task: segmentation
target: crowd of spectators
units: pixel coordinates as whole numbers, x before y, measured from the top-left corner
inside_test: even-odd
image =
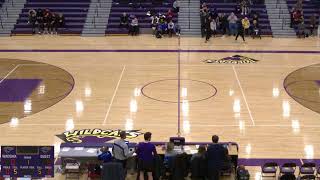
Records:
[[[303,0],[297,0],[297,2],[293,8],[291,9],[290,14],[291,19],[290,20],[290,27],[295,29],[297,37],[300,38],[304,38],[310,36],[308,35],[313,35],[315,34],[315,30],[317,27],[317,18],[318,18],[317,14],[313,14],[311,15],[309,20],[309,24],[306,24],[305,22],[303,8]]]
[[[103,163],[116,162],[121,163],[125,170],[128,159],[136,154],[136,163],[138,171],[137,175],[137,179],[143,180],[146,178],[152,180],[155,173],[159,171],[159,167],[162,167],[159,176],[161,179],[176,180],[181,180],[188,176],[189,176],[193,179],[203,179],[207,178],[210,180],[219,180],[219,177],[222,170],[231,169],[232,165],[231,159],[228,152],[228,148],[219,143],[219,137],[215,135],[212,138],[212,144],[206,146],[202,145],[198,147],[198,152],[190,158],[186,153],[176,150],[174,142],[168,142],[163,149],[165,152],[162,160],[159,161],[157,149],[152,143],[150,143],[152,134],[149,132],[144,133],[144,141],[139,143],[135,150],[130,152],[127,140],[126,142],[126,132],[120,132],[120,138],[113,143],[112,154],[104,146],[101,150],[102,152],[98,157]]]
[[[172,5],[172,10],[171,8],[165,13],[157,13],[155,9],[148,10],[146,14],[150,20],[150,25],[154,36],[158,38],[165,36],[163,35],[167,35],[171,38],[173,34],[180,35],[180,27],[179,25],[174,23],[173,21],[173,17],[179,12],[180,6],[180,0],[175,0]],[[128,33],[131,35],[138,35],[140,30],[139,25],[138,18],[134,15],[128,15],[128,14],[124,12],[120,18],[120,28],[124,28],[128,29]]]
[[[30,24],[32,28],[32,33],[35,34],[37,29],[37,33],[42,34],[57,34],[58,30],[58,28],[63,28],[65,25],[65,20],[64,15],[60,13],[60,14],[52,12],[48,9],[36,9],[38,10],[31,9],[28,13],[28,24]]]
[[[224,13],[218,13],[218,10],[214,8],[210,9],[205,2],[201,4],[200,10],[201,30],[202,37],[206,37],[206,42],[211,38],[209,37],[214,36],[217,34],[239,36],[239,35],[243,37],[243,41],[245,42],[244,35],[249,35],[253,37],[253,38],[257,37],[261,38],[261,30],[259,26],[259,14],[256,12],[250,10],[250,2],[247,0],[242,0],[238,2],[235,8],[235,11],[230,13],[229,15]]]

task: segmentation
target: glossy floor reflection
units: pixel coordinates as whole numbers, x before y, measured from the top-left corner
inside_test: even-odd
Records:
[[[320,158],[319,121],[320,114],[303,106],[288,95],[283,86],[284,79],[292,72],[303,67],[319,63],[319,53],[295,53],[283,51],[319,51],[319,39],[278,39],[264,38],[260,40],[248,39],[247,43],[234,42],[231,38],[217,38],[206,45],[200,38],[182,38],[180,48],[186,50],[275,50],[276,52],[261,53],[239,52],[121,52],[26,52],[1,52],[1,58],[28,60],[45,63],[62,68],[73,76],[75,85],[71,93],[58,103],[37,113],[24,118],[12,117],[10,121],[3,123],[3,116],[9,106],[1,102],[0,144],[25,145],[54,145],[58,148],[61,141],[56,135],[68,130],[90,128],[113,129],[138,129],[144,132],[149,131],[153,132],[153,141],[167,141],[168,137],[177,135],[178,126],[177,109],[177,58],[181,58],[181,79],[201,81],[206,83],[196,83],[192,81],[181,81],[181,116],[180,127],[182,135],[189,141],[210,141],[211,134],[219,134],[222,141],[232,141],[240,143],[240,158]],[[3,38],[0,42],[0,49],[76,49],[80,50],[99,49],[145,49],[154,50],[165,49],[169,50],[178,49],[178,42],[176,38],[158,40],[149,36],[92,38],[72,37],[21,37]],[[259,60],[258,62],[249,64],[205,64],[204,59],[219,59],[237,54]],[[48,86],[41,82],[31,93],[41,97],[52,91],[65,88],[61,82]],[[58,76],[39,70],[40,66],[23,69],[25,75],[46,74],[51,81]],[[41,109],[42,105],[37,106],[28,98],[19,105],[25,114],[37,108]],[[317,71],[312,86],[311,99],[320,98],[313,90],[319,90],[319,71]],[[2,65],[0,73],[2,78],[14,79],[13,75],[20,72],[15,70],[11,75]],[[308,90],[298,86],[295,92],[308,95]],[[153,98],[146,97],[140,90],[145,87],[144,93]],[[156,81],[169,79],[151,85],[145,86]],[[143,139],[139,137],[131,140],[137,142]]]

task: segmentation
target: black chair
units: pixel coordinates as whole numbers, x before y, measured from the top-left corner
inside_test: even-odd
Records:
[[[299,176],[310,175],[314,175],[315,171],[316,171],[316,167],[315,163],[304,163],[300,168]]]
[[[296,168],[296,164],[294,163],[285,163],[281,166],[280,171],[280,175],[285,174],[295,174]]]
[[[316,176],[318,178],[320,178],[320,165],[317,169]]]
[[[306,175],[302,177],[300,177],[300,180],[316,180],[316,176],[314,175]]]
[[[269,177],[276,177],[276,175],[278,168],[278,164],[274,162],[269,162],[265,163],[262,167],[261,165],[261,173],[262,171],[261,175],[262,177],[266,177],[266,175],[272,175]]]

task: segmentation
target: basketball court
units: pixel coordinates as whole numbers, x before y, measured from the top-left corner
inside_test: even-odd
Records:
[[[204,43],[204,39],[187,37],[156,39],[150,36],[91,38],[55,36],[35,36],[33,37],[21,37],[1,38],[0,47],[0,77],[0,86],[6,86],[0,92],[10,94],[10,96],[0,97],[0,144],[5,145],[54,145],[57,151],[62,140],[56,136],[66,131],[97,128],[113,130],[124,129],[145,132],[149,131],[153,133],[152,141],[168,141],[169,137],[179,134],[189,142],[208,142],[213,134],[217,134],[223,142],[237,142],[239,146],[239,158],[277,158],[320,159],[320,135],[320,79],[319,42],[318,38],[300,39],[282,39],[264,38],[260,40],[247,39],[246,43],[228,38],[214,38],[208,43]],[[144,140],[142,135],[129,141],[138,142]]]

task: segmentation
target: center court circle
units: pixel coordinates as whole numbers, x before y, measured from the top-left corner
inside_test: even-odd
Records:
[[[178,103],[177,98],[178,100],[178,79],[163,79],[148,83],[141,88],[142,95],[150,99],[157,101],[171,103]],[[209,83],[203,81],[188,79],[180,79],[180,90],[181,104],[185,99],[189,102],[196,102],[203,101],[209,99],[213,97],[217,94],[217,88],[213,85]]]

